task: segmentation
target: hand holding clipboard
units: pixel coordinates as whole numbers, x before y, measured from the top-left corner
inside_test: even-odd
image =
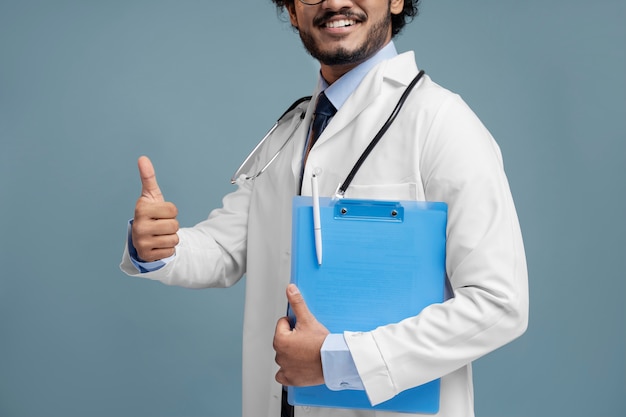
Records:
[[[315,237],[313,197],[296,196],[293,205],[292,246],[292,282],[297,285],[313,315],[332,333],[342,333],[346,331],[367,331],[417,315],[426,306],[443,301],[445,280],[445,257],[447,204],[436,202],[360,200],[319,198],[319,210],[324,252],[323,264],[318,264]],[[290,404],[298,405],[385,410],[391,411],[435,413],[439,406],[439,379],[403,392],[389,401],[372,407],[364,391],[331,391],[324,385],[288,388]]]

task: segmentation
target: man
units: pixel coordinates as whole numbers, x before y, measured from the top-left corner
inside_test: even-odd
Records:
[[[462,100],[424,76],[415,87],[395,121],[363,165],[346,192],[346,197],[376,199],[445,201],[448,205],[446,263],[448,295],[445,302],[425,308],[418,316],[352,337],[331,334],[311,315],[298,289],[290,285],[291,200],[295,194],[310,195],[312,173],[319,178],[320,195],[332,195],[392,110],[402,93],[418,72],[412,52],[397,55],[392,38],[417,11],[417,0],[273,0],[277,7],[286,10],[307,51],[320,62],[320,79],[311,101],[288,113],[275,131],[262,146],[250,171],[236,179],[238,189],[224,198],[223,207],[212,211],[207,220],[191,228],[178,228],[176,207],[162,198],[151,162],[143,156],[138,161],[142,187],[121,268],[127,273],[191,288],[231,286],[246,273],[243,361],[243,416],[276,416],[294,411],[282,404],[284,387],[326,384],[333,389],[363,389],[374,406],[408,389],[441,377],[440,416],[473,416],[472,361],[521,335],[526,330],[528,310],[527,273],[521,233],[498,148],[489,133]],[[310,130],[315,106],[322,91],[338,111],[313,145]],[[295,416],[383,416],[372,411],[295,407]],[[340,368],[325,367],[327,344],[344,350]],[[292,330],[284,314],[288,300],[296,313],[298,325]],[[264,165],[276,154],[276,159],[263,171]]]

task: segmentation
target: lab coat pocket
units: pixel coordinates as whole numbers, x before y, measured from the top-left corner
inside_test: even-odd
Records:
[[[423,194],[421,197],[419,190],[420,188],[417,183],[401,183],[399,184],[386,184],[364,185],[351,184],[346,191],[345,196],[347,198],[381,200],[416,200],[423,199]]]

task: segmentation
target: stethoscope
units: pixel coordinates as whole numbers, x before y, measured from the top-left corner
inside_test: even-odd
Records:
[[[284,117],[300,105],[301,103],[310,101],[313,96],[306,96],[297,100],[279,117],[275,123],[245,159],[230,179],[231,184],[235,184],[241,175],[245,174],[245,180],[252,180],[258,177],[267,170],[267,169],[278,156],[296,132],[304,119],[306,111],[301,109],[298,122],[287,138],[274,155],[256,174],[252,175],[247,174],[247,166],[256,159],[256,157],[263,145],[283,121]]]
[[[254,162],[264,144],[267,140],[280,125],[283,121],[285,116],[297,108],[303,103],[311,100],[312,96],[306,96],[297,100],[284,112],[242,163],[231,178],[231,184],[235,184],[242,175],[245,175],[244,180],[254,180],[264,173],[279,155],[292,138],[304,119],[306,111],[302,109],[295,127],[273,156],[253,175],[247,173],[250,164]],[[388,118],[361,155],[355,164],[345,180],[338,188],[336,192],[336,198],[342,198],[353,179],[363,163],[394,121],[412,89],[422,77],[425,73],[422,69],[414,78],[405,90]]]

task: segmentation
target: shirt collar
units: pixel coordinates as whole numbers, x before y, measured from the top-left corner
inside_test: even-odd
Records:
[[[329,86],[320,74],[318,85],[319,92],[324,91],[327,97],[338,111],[341,107],[371,69],[382,61],[390,59],[397,55],[397,51],[393,42],[392,40],[388,44],[367,60],[345,74],[331,85]]]

